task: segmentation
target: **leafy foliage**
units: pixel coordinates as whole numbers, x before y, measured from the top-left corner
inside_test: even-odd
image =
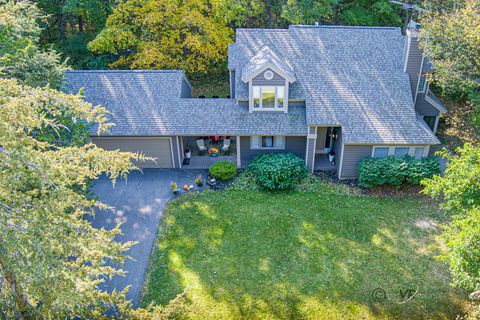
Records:
[[[283,7],[283,11],[282,16],[284,18],[289,22],[295,24],[313,24],[314,22],[318,22],[331,19],[334,13],[334,7],[337,2],[336,0],[288,0],[286,5]]]
[[[424,179],[440,174],[439,158],[434,157],[415,159],[411,157],[400,158],[396,157],[387,157],[385,158],[366,158],[361,160],[358,167],[359,173],[359,185],[365,188],[369,188],[386,185],[398,187],[405,183],[418,185]]]
[[[444,149],[442,156],[448,159],[448,164],[443,177],[437,176],[422,182],[425,187],[423,192],[433,197],[442,196],[442,207],[448,212],[453,214],[452,222],[444,227],[442,235],[446,242],[446,250],[442,251],[441,259],[447,263],[453,278],[453,283],[469,291],[480,290],[480,226],[478,222],[480,218],[480,148],[467,144],[462,148],[458,148],[455,155],[450,155]]]
[[[230,161],[223,160],[221,161],[216,162],[210,166],[209,171],[210,175],[211,175],[217,179],[222,180],[229,180],[235,177],[237,173],[237,168],[236,164]]]
[[[308,175],[308,171],[303,160],[291,153],[276,153],[272,154],[263,154],[258,156],[250,162],[246,170],[252,172],[257,182],[263,189],[270,190],[279,190],[294,189],[300,181]]]
[[[41,30],[37,23],[37,20],[43,18],[36,6],[28,1],[9,1],[0,5],[0,41],[2,44],[0,47],[0,76],[4,78],[15,78],[28,85],[33,86],[42,86],[49,85],[55,88],[59,88],[63,80],[63,72],[68,69],[65,63],[61,61],[59,54],[51,50],[44,51],[40,49],[38,43]]]
[[[37,139],[35,132],[59,129],[56,117],[67,116],[75,122],[97,122],[100,132],[108,129],[110,125],[105,122],[107,111],[103,108],[94,106],[81,100],[81,96],[68,95],[49,88],[34,88],[18,84],[16,80],[0,79],[0,155],[2,166],[0,174],[0,279],[8,279],[1,282],[0,308],[8,318],[20,317],[37,318],[58,318],[71,317],[94,318],[103,317],[106,310],[113,306],[123,310],[128,307],[123,291],[109,294],[100,290],[98,286],[105,277],[123,274],[122,270],[106,265],[107,260],[121,264],[131,243],[117,243],[114,238],[120,233],[119,225],[111,230],[94,228],[85,217],[92,215],[95,208],[108,209],[107,205],[86,197],[85,191],[91,180],[105,174],[114,181],[135,168],[130,159],[143,160],[140,155],[115,151],[105,151],[91,144],[80,146],[57,146]],[[45,108],[49,110],[49,117],[44,113]]]
[[[117,67],[124,66],[142,69],[182,69],[190,74],[207,72],[209,67],[225,60],[228,45],[232,40],[232,30],[222,23],[217,14],[218,4],[215,0],[198,0],[180,1],[162,0],[158,1],[148,0],[130,0],[118,4],[108,19],[105,29],[88,45],[90,49],[100,53],[107,52],[119,55],[119,59],[113,65]]]

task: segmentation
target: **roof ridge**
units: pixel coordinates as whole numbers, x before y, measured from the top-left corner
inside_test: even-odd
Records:
[[[106,69],[102,69],[100,70],[67,70],[66,73],[184,73],[184,71],[182,70],[143,70],[145,69],[139,70],[120,70],[112,69],[114,70]]]
[[[289,29],[294,28],[322,28],[343,29],[382,29],[395,30],[401,27],[391,26],[358,26],[338,25],[291,25],[290,24]]]

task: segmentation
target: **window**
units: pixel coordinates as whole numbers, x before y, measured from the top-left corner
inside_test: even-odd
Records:
[[[283,136],[252,136],[251,139],[251,149],[284,149],[285,147],[285,140]]]
[[[268,70],[264,72],[264,78],[268,80],[274,79],[273,78],[274,75],[272,71]]]
[[[383,158],[388,156],[389,148],[387,147],[374,147],[373,157],[376,158]]]
[[[427,89],[427,84],[426,75],[421,75],[420,80],[419,78],[419,83],[418,92],[421,93],[425,93]]]
[[[404,157],[408,155],[409,149],[408,147],[396,147],[394,151],[394,157]]]
[[[434,116],[424,116],[423,118],[425,122],[432,131],[433,132],[435,127],[436,119],[438,117]]]
[[[271,86],[266,86],[261,88],[262,96],[262,103],[261,107],[264,108],[275,108],[275,87]]]
[[[419,159],[423,157],[424,153],[425,147],[415,147],[414,156],[415,159]]]
[[[284,105],[286,94],[285,86],[252,86],[253,102],[253,108],[257,110],[262,109],[268,110],[283,109]]]
[[[260,87],[256,86],[254,87],[253,88],[253,107],[256,108],[260,108]]]

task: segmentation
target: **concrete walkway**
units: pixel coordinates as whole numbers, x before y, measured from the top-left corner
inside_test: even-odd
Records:
[[[114,189],[110,180],[104,177],[97,181],[92,190],[99,198],[99,200],[115,208],[114,212],[108,211],[98,211],[93,222],[94,227],[110,229],[118,223],[123,222],[121,227],[123,234],[116,239],[121,242],[136,240],[137,244],[133,246],[127,254],[132,258],[125,261],[123,268],[127,273],[125,277],[116,276],[111,281],[107,279],[103,287],[110,292],[114,290],[122,290],[127,286],[131,286],[126,296],[137,307],[139,303],[140,293],[142,288],[149,257],[151,253],[159,223],[166,204],[174,196],[171,191],[170,182],[176,181],[181,189],[184,184],[193,185],[195,177],[201,174],[204,180],[208,174],[206,170],[145,169],[143,173],[135,172],[129,175],[127,181],[119,180]]]

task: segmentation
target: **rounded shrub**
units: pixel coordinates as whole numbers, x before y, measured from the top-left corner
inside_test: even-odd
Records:
[[[277,153],[275,154],[263,154],[258,156],[253,160],[251,161],[246,170],[253,172],[258,185],[264,189],[271,190],[281,190],[294,189],[300,181],[308,175],[308,171],[302,159],[290,153]]]
[[[222,160],[224,161],[219,161],[215,163],[210,166],[209,171],[210,175],[219,180],[227,180],[231,179],[235,177],[237,173],[237,168],[236,164],[230,161]]]

